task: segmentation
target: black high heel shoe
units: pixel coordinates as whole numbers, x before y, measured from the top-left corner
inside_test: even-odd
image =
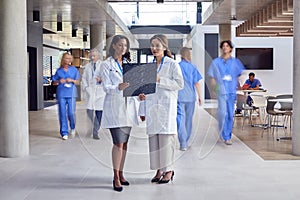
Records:
[[[152,183],[159,182],[161,178],[162,177],[157,178],[155,177],[151,179],[151,181]]]
[[[170,180],[173,181],[174,173],[174,171],[172,171],[172,175],[170,179],[164,180],[163,178],[158,181],[157,183],[160,184],[165,184],[169,182]]]
[[[127,181],[122,181],[120,180],[121,185],[128,186],[131,184]]]
[[[157,178],[156,176],[153,178],[151,180],[152,183],[156,183],[160,181],[164,174],[162,173],[160,177]]]
[[[115,185],[115,181],[113,179],[113,189],[116,191],[121,192],[123,189],[123,187],[116,187]]]

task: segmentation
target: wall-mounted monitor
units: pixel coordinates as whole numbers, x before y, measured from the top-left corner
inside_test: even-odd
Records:
[[[273,70],[273,48],[236,48],[236,58],[240,59],[241,61],[244,65],[246,69],[253,70]]]

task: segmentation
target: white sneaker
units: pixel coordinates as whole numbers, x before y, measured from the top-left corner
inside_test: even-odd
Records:
[[[187,148],[185,147],[180,147],[180,150],[183,151],[187,151]]]
[[[76,133],[76,130],[74,129],[72,129],[70,133],[73,137]]]
[[[223,142],[227,145],[232,145],[232,141],[230,140],[225,140],[225,142]]]
[[[61,138],[64,140],[68,140],[68,135],[65,135]]]

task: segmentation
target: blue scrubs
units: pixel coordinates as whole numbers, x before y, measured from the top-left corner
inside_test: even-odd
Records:
[[[260,81],[257,79],[255,79],[251,82],[248,78],[245,82],[245,84],[248,84],[250,88],[254,88],[258,86],[261,87],[262,86]]]
[[[249,88],[256,88],[257,86],[261,87],[262,86],[260,81],[257,79],[255,79],[251,82],[248,78],[245,82],[245,84],[249,85]],[[246,103],[251,106],[252,105],[252,101],[253,101],[251,97],[249,96],[251,95],[248,95],[247,98]],[[247,93],[250,94],[252,92]]]
[[[68,121],[69,119],[71,129],[75,129],[75,117],[76,103],[77,91],[76,86],[72,83],[62,83],[64,84],[59,83],[57,87],[56,93],[56,97],[58,104],[58,109],[60,128],[60,132],[61,136],[68,135],[69,132],[68,127]],[[79,72],[76,67],[72,66],[69,66],[67,71],[65,71],[62,67],[57,70],[55,74],[52,78],[53,81],[57,81],[61,79],[65,79],[70,78],[75,80],[79,80],[80,76]]]
[[[208,76],[215,79],[217,84],[218,108],[218,115],[219,131],[221,135],[224,140],[230,140],[232,135],[232,131],[234,111],[234,105],[236,98],[236,91],[238,83],[238,78],[241,74],[245,68],[244,67],[240,60],[235,58],[231,57],[227,60],[226,60],[221,57],[217,57],[219,58],[214,59],[209,68],[208,72]]]
[[[202,79],[202,77],[195,66],[189,62],[184,60],[182,60],[179,64],[181,69],[184,80],[184,87],[183,89],[178,91],[177,114],[177,124],[178,138],[180,143],[180,147],[183,148],[187,148],[187,143],[191,135],[192,129],[192,120],[194,112],[196,97],[195,84]]]

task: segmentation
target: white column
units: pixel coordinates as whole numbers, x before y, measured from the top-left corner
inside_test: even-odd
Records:
[[[115,28],[115,24],[113,22],[107,21],[106,22],[106,56],[109,52],[109,47],[112,39],[116,32]]]
[[[104,34],[103,26],[102,24],[98,25],[95,24],[90,26],[90,49],[94,49],[95,47],[100,53],[100,57],[102,61],[103,59],[103,55],[104,41],[104,37],[103,32]]]
[[[300,37],[299,33],[300,29],[300,2],[299,0],[295,0],[293,1],[294,19],[294,28],[293,33],[294,31],[293,46],[293,102],[294,100],[293,107],[293,124],[292,145],[292,154],[298,156],[300,156],[300,122],[299,124],[300,118],[300,104],[299,106],[300,98],[300,89],[299,91],[300,83],[300,55],[299,57],[300,51]]]
[[[5,157],[17,157],[27,155],[29,154],[28,118],[28,99],[27,62],[27,41],[26,18],[26,0],[21,0],[16,3],[13,1],[0,1],[0,56],[0,107],[0,156]]]

